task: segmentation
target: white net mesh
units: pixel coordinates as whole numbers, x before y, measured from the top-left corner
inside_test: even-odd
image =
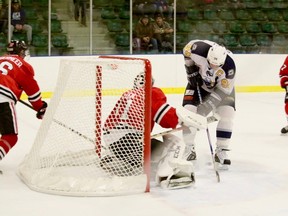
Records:
[[[61,60],[58,82],[44,119],[39,130],[32,148],[30,152],[19,166],[18,175],[31,189],[48,193],[77,196],[103,196],[129,194],[147,191],[149,176],[145,166],[149,164],[145,159],[144,153],[150,145],[146,135],[150,133],[149,117],[150,113],[145,105],[149,106],[151,82],[151,71],[147,69],[148,60],[121,58],[91,58],[76,60]],[[137,90],[137,101],[131,95],[134,78],[141,72],[145,72],[144,88]],[[131,92],[121,97],[125,91]],[[130,106],[132,100],[137,102]],[[124,97],[125,105],[121,101]],[[130,108],[129,115],[127,113]]]

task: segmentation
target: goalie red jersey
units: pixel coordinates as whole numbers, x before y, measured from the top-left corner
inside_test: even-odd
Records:
[[[24,90],[27,95],[29,100],[33,106],[35,110],[39,110],[42,106],[41,93],[38,85],[34,77],[34,71],[31,65],[17,55],[8,55],[6,56],[0,57],[0,65],[1,63],[0,71],[1,69],[0,78],[0,98],[2,102],[6,102],[13,101],[15,104],[19,100],[23,91]]]
[[[117,102],[114,108],[106,120],[104,127],[105,130],[113,129],[113,128],[121,126],[127,126],[135,128],[140,130],[141,129],[140,125],[143,125],[143,120],[146,118],[143,115],[144,103],[143,105],[144,88],[135,88],[137,89],[132,89],[124,93],[121,97]],[[167,99],[165,95],[161,89],[156,87],[152,87],[151,127],[152,131],[155,122],[159,124],[161,127],[168,128],[175,128],[178,123],[178,117],[176,114],[176,109],[171,106],[167,103]],[[141,106],[142,110],[138,108]]]
[[[279,74],[280,78],[280,84],[282,88],[286,88],[288,85],[288,57],[286,57],[286,58],[282,66],[281,66]]]

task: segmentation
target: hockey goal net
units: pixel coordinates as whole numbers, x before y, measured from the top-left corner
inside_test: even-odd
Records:
[[[57,84],[44,119],[37,134],[32,148],[18,168],[18,175],[25,184],[33,190],[46,193],[73,196],[109,196],[133,194],[149,191],[150,136],[151,84],[151,65],[148,59],[108,56],[101,56],[97,57],[83,57],[78,60],[72,59],[61,59]],[[137,136],[129,136],[113,150],[108,160],[104,161],[109,164],[108,168],[102,165],[103,152],[110,148],[103,137],[104,133],[113,142],[119,140],[123,135],[123,128],[115,128],[111,134],[103,129],[106,120],[123,93],[133,88],[133,83],[136,76],[144,71],[144,86],[141,97],[141,101],[135,106],[137,119],[133,124],[137,127]],[[134,164],[125,161],[128,156],[134,159]],[[121,115],[125,119],[125,112]],[[129,130],[128,126],[123,127]]]

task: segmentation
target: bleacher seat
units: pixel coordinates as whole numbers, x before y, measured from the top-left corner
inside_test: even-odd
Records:
[[[51,20],[51,32],[54,33],[61,33],[63,31],[61,21],[59,20]]]
[[[273,8],[278,9],[283,9],[288,8],[288,4],[287,0],[273,0],[272,3]]]
[[[59,48],[57,47],[66,48],[69,46],[68,41],[67,35],[65,34],[53,34],[51,37],[51,42],[53,46]]]
[[[252,19],[256,21],[263,21],[267,20],[267,16],[265,12],[264,12],[260,9],[255,9],[257,10],[252,10],[251,13]]]
[[[286,35],[280,34],[276,34],[274,35],[273,36],[273,42],[272,42],[274,46],[278,46],[283,47],[281,46],[286,46],[288,45],[288,41],[286,37],[284,36]]]
[[[38,19],[34,20],[30,20],[29,19],[28,24],[31,25],[33,33],[33,34],[38,33],[44,32],[43,31],[43,26],[44,26],[40,20]]]
[[[124,31],[123,25],[121,20],[109,20],[107,23],[107,28],[109,32],[115,33],[119,32],[123,32],[123,29]]]
[[[225,46],[230,47],[234,47],[239,45],[237,37],[233,34],[226,34],[224,35],[223,36],[223,42]]]
[[[216,33],[227,33],[229,31],[229,27],[227,26],[226,22],[220,21],[215,21],[212,23],[213,31]]]
[[[278,21],[282,20],[282,13],[277,9],[278,10],[274,9],[270,9],[265,13],[267,13],[267,17],[269,21]]]
[[[121,34],[117,34],[115,37],[115,44],[116,46],[125,47],[129,47],[130,45],[130,37],[129,33],[119,33]]]
[[[252,9],[258,8],[259,6],[257,2],[258,1],[252,0],[242,0],[243,3],[245,8]]]
[[[250,21],[252,22],[247,22],[246,25],[246,31],[249,33],[259,33],[263,30],[261,30],[261,26],[258,22]]]
[[[252,35],[248,34],[243,34],[239,36],[239,42],[241,46],[255,46],[256,44],[256,40]]]
[[[47,47],[48,45],[48,35],[46,34],[42,34],[38,33],[40,34],[33,34],[32,45],[36,47]]]
[[[256,36],[256,41],[259,46],[271,46],[272,42],[271,37],[270,39],[269,35],[265,34],[260,34]]]
[[[189,22],[183,22],[181,19],[179,22],[178,20],[176,24],[177,32],[189,32],[193,31],[194,28],[192,28],[192,24]]]
[[[237,20],[250,20],[251,18],[251,16],[248,10],[244,9],[239,9],[235,11],[235,15]]]
[[[116,13],[115,12],[113,7],[109,7],[105,8],[102,8],[101,13],[101,18],[104,19],[116,19],[117,17]]]
[[[196,31],[200,33],[212,33],[213,31],[213,29],[211,25],[210,24],[210,23],[203,21],[198,21],[195,26]]]
[[[26,20],[37,20],[39,18],[37,13],[37,9],[35,7],[31,6],[27,7],[23,7],[23,8],[25,11],[26,16]]]
[[[195,9],[191,8],[189,10],[188,8],[187,17],[188,19],[193,20],[203,20],[203,11],[199,9]]]
[[[219,11],[219,16],[221,19],[226,21],[235,20],[235,18],[234,14],[232,10],[228,10],[224,9]]]
[[[278,31],[274,23],[272,22],[262,22],[261,24],[262,28],[262,32],[265,33],[276,33]]]
[[[234,21],[229,24],[229,28],[231,33],[241,33],[245,32],[245,27],[243,23],[242,22]]]
[[[121,8],[118,13],[118,17],[121,19],[128,20],[130,19],[130,11],[128,9],[122,8]]]
[[[267,9],[271,9],[272,7],[270,0],[256,0],[258,1],[258,5],[262,8]]]
[[[204,9],[203,14],[203,18],[206,20],[219,20],[219,18],[218,13],[216,9]]]
[[[287,34],[288,32],[288,22],[281,22],[277,23],[277,28],[279,33],[282,33]]]

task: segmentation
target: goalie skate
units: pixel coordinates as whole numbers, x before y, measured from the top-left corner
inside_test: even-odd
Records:
[[[220,169],[227,170],[231,164],[231,160],[228,158],[227,151],[229,151],[229,149],[226,149],[217,147],[215,152],[214,159],[216,163],[217,168]]]
[[[281,134],[288,134],[288,126],[284,127],[281,129]]]

